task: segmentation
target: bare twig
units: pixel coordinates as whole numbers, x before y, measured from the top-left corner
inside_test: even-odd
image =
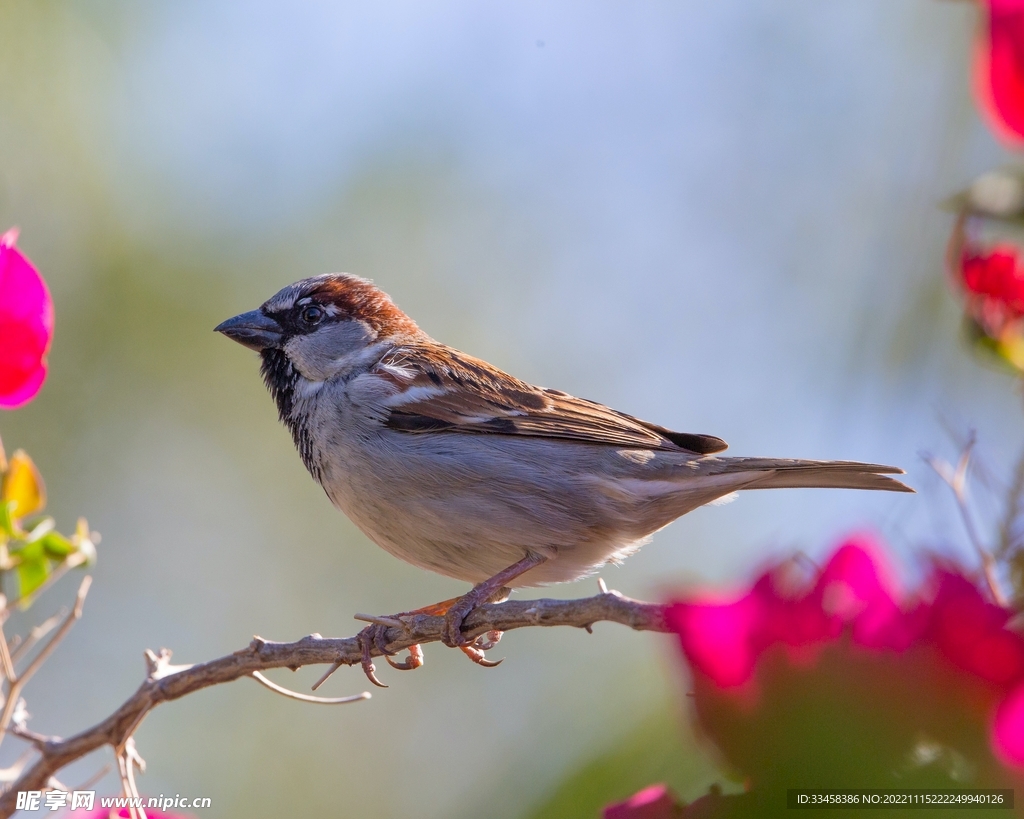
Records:
[[[32,628],[25,640],[16,647],[11,655],[13,663],[17,663],[38,641],[44,637],[51,631],[67,616],[67,609],[62,609],[38,625]]]
[[[32,660],[21,674],[10,680],[10,685],[0,718],[0,742],[4,738],[15,712],[21,692],[24,686],[45,661],[81,616],[84,602],[92,582],[91,576],[86,576],[82,581],[76,596],[76,601],[72,611],[67,615],[54,634]]]
[[[13,662],[6,636],[3,631],[3,624],[0,622],[0,666],[2,666],[3,672],[8,682],[13,682],[16,678],[14,670]]]
[[[33,755],[33,750],[29,747],[20,755],[13,765],[5,769],[0,769],[0,784],[13,782],[19,777]]]
[[[294,643],[277,643],[255,637],[249,646],[219,659],[190,666],[170,667],[166,661],[170,654],[152,655],[149,674],[137,690],[112,714],[89,729],[67,739],[52,738],[39,746],[39,757],[0,795],[0,819],[13,815],[18,791],[39,790],[63,767],[104,746],[113,746],[125,777],[129,775],[122,760],[126,743],[147,714],[157,705],[180,698],[198,690],[273,668],[297,668],[308,665],[325,664],[360,665],[363,653],[358,636],[328,639],[312,634]],[[612,592],[575,600],[527,600],[484,605],[473,611],[462,624],[465,635],[470,638],[492,631],[509,631],[526,627],[568,626],[582,628],[600,621],[616,622],[636,630],[668,632],[664,606],[632,600]],[[423,614],[405,618],[401,628],[388,628],[386,649],[398,652],[416,644],[439,642],[445,618]],[[373,656],[382,656],[378,647],[372,646]]]
[[[117,750],[116,754],[118,762],[123,794],[127,798],[137,799],[139,794],[134,777],[134,769],[137,765],[141,771],[145,772],[145,762],[136,750],[133,736],[128,736]],[[148,819],[143,807],[136,807],[132,804],[128,804],[131,819]]]
[[[84,602],[92,582],[92,577],[88,574],[82,581],[77,592],[75,604],[71,612],[67,615],[54,634],[18,677],[17,684],[24,685],[41,666],[67,634],[76,621],[81,618]]]
[[[952,490],[968,537],[978,555],[985,580],[994,601],[1002,606],[1007,606],[1008,602],[999,584],[996,572],[996,560],[992,553],[983,543],[976,529],[967,498],[967,478],[972,451],[976,442],[973,431],[969,437],[955,468],[945,461],[926,453],[923,454],[924,459]]]
[[[1021,539],[1021,534],[1017,530],[1017,526],[1024,511],[1024,453],[1022,453],[1014,470],[1012,482],[1006,496],[1006,511],[1000,529],[999,545],[996,550],[998,556],[1005,559],[1014,551]]]

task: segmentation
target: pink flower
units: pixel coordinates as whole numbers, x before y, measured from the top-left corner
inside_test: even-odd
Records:
[[[1024,636],[1006,627],[1014,612],[984,600],[974,583],[961,575],[945,570],[938,573],[938,589],[931,607],[930,626],[925,638],[932,642],[951,663],[981,679],[999,686],[1007,686],[1018,680],[1024,681]]]
[[[783,564],[758,577],[749,593],[730,603],[706,597],[671,603],[667,613],[669,624],[678,634],[684,654],[693,666],[723,688],[740,686],[752,679],[759,655],[774,645],[786,646],[802,656],[837,637],[848,626],[855,642],[865,646],[876,647],[905,645],[910,638],[902,624],[903,615],[892,597],[893,585],[878,548],[864,537],[842,546],[831,558],[812,585],[786,592],[784,587],[796,568],[793,564]]]
[[[991,742],[997,755],[1005,765],[1024,768],[1024,681],[999,705],[993,724]]]
[[[1024,634],[1012,627],[1013,612],[989,601],[971,578],[950,567],[936,566],[930,582],[914,595],[901,595],[882,549],[864,537],[844,543],[818,572],[800,575],[796,562],[782,563],[759,576],[747,593],[726,601],[700,596],[670,603],[667,618],[694,673],[695,703],[700,719],[724,752],[742,767],[773,771],[783,764],[777,747],[789,747],[798,759],[808,739],[796,729],[792,736],[781,730],[782,725],[823,724],[856,714],[863,724],[878,722],[874,733],[863,737],[861,764],[887,766],[908,752],[918,735],[969,748],[984,747],[986,730],[993,757],[1007,767],[1024,769]],[[834,762],[850,754],[819,733],[811,755]],[[772,754],[765,750],[767,741],[776,746]]]
[[[671,793],[664,784],[656,784],[642,790],[623,802],[607,806],[603,812],[603,819],[674,819],[681,815],[681,811],[677,810],[676,803]]]
[[[759,628],[764,619],[759,597],[753,592],[736,601],[718,603],[710,601],[672,604],[668,610],[669,623],[679,636],[683,650],[690,662],[722,687],[740,686],[752,678],[759,651]]]
[[[1024,139],[1024,0],[982,0],[988,14],[976,47],[973,76],[974,91],[982,113],[998,136],[1008,142],[1019,146]]]
[[[16,249],[17,230],[13,229],[0,236],[0,408],[13,409],[25,404],[39,392],[46,375],[46,358],[53,332],[53,306],[46,284],[28,259]]]

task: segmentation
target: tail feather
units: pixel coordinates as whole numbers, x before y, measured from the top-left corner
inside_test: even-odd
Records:
[[[745,489],[795,488],[843,488],[907,492],[914,493],[913,489],[888,475],[904,474],[904,470],[892,466],[844,461],[822,461],[758,458],[716,458],[703,462],[701,472],[706,475],[737,473],[763,473],[763,477],[755,478],[740,488]]]

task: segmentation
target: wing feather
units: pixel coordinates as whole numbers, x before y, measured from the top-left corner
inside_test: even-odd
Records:
[[[588,400],[577,398],[560,391],[533,386],[501,371],[482,361],[450,348],[407,344],[390,352],[373,368],[373,375],[393,381],[401,389],[389,403],[390,414],[385,423],[388,428],[408,433],[441,432],[512,435],[573,440],[595,444],[707,454],[725,450],[725,442],[713,436],[675,432]]]

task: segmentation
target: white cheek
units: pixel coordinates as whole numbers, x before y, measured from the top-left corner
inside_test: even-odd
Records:
[[[315,332],[290,338],[284,345],[284,351],[298,372],[310,381],[318,382],[351,372],[362,364],[370,350],[375,348],[373,331],[363,322],[355,321],[326,324]]]

